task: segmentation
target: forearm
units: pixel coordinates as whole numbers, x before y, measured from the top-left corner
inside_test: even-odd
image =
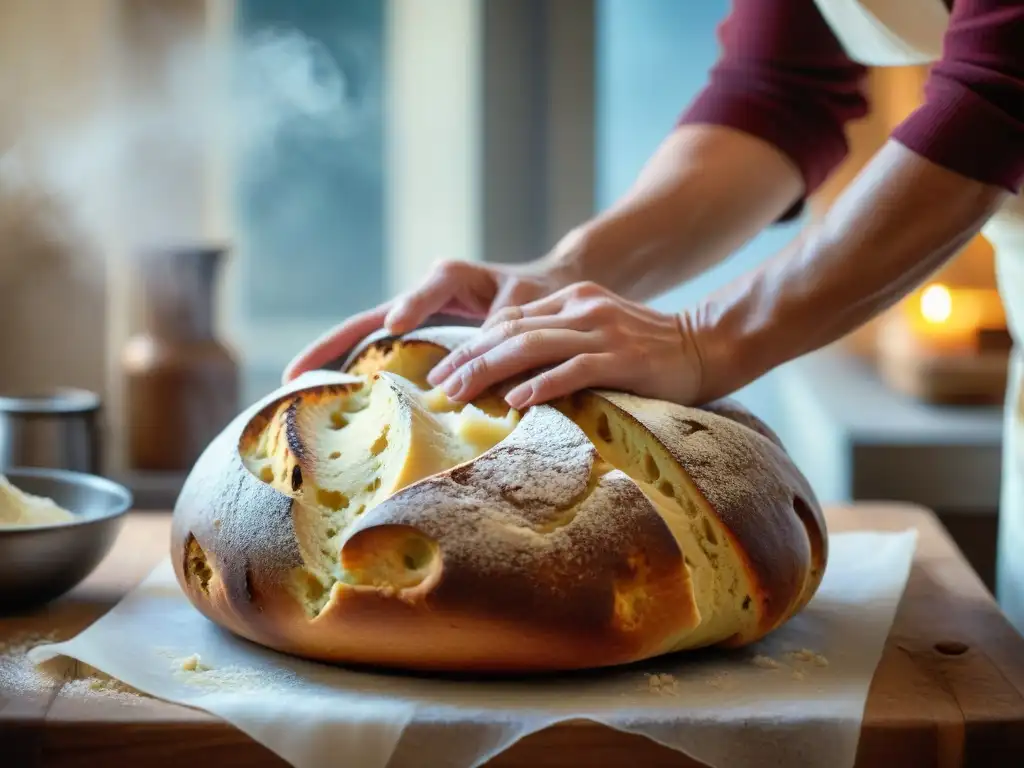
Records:
[[[676,129],[655,152],[630,190],[607,211],[567,235],[541,263],[560,270],[575,281],[594,281],[625,297],[639,301],[648,300],[716,264],[778,218],[803,194],[801,173],[788,157],[769,143],[729,128],[687,124]]]
[[[708,298],[687,316],[694,343],[703,361],[702,398],[712,398],[734,391],[775,367],[835,341],[903,298],[970,240],[1009,193],[1004,189],[966,178],[922,158],[892,140],[876,156],[827,213],[823,221],[805,233],[790,248]]]

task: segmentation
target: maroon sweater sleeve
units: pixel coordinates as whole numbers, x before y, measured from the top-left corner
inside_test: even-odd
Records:
[[[791,158],[803,175],[806,195],[814,191],[846,156],[845,125],[868,112],[863,86],[866,69],[848,58],[812,0],[734,0],[732,12],[718,30],[723,53],[711,72],[709,84],[680,118],[679,124],[715,124],[733,127],[772,143]],[[956,0],[944,42],[943,56],[928,75],[924,104],[897,127],[892,136],[916,153],[968,177],[1016,191],[1024,184],[1024,0]]]
[[[847,122],[867,115],[868,105],[863,88],[867,70],[849,58],[811,0],[734,0],[731,13],[717,30],[723,54],[710,72],[709,83],[680,118],[679,124],[711,124],[731,127],[765,140],[780,149],[797,165],[804,179],[805,194],[811,194],[846,156],[848,149],[844,128]]]
[[[1024,0],[955,0],[944,42],[942,59],[933,66],[926,82],[924,103],[894,130],[893,138],[933,162],[973,179],[1018,192],[1024,182]]]

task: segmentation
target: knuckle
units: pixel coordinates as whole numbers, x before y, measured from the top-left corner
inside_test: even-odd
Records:
[[[495,328],[496,334],[500,340],[507,340],[517,335],[520,328],[520,324],[518,320],[510,319],[510,314],[506,314],[505,319],[500,319]]]
[[[579,374],[589,373],[593,371],[597,365],[598,359],[594,354],[584,353],[577,356],[572,362],[572,368],[574,373]]]
[[[464,271],[465,265],[463,262],[448,259],[440,262],[435,266],[435,272],[442,277],[454,277],[460,274]]]
[[[474,378],[485,375],[489,369],[489,364],[485,357],[481,356],[472,359],[465,365],[466,371],[469,377]]]
[[[611,320],[617,316],[616,307],[606,298],[603,297],[590,300],[586,305],[586,313],[591,317],[598,320],[605,321]]]
[[[573,285],[573,294],[580,298],[587,298],[596,296],[601,294],[601,287],[592,281],[582,281]]]
[[[450,367],[454,369],[460,367],[466,360],[469,356],[469,351],[467,347],[459,347],[453,351],[445,362]]]
[[[532,330],[523,333],[517,337],[519,348],[523,351],[533,351],[539,349],[544,343],[544,336],[540,331]]]

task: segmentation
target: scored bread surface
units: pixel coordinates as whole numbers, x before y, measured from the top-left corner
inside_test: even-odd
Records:
[[[806,605],[820,584],[827,559],[826,530],[818,501],[772,430],[728,399],[695,409],[612,391],[590,390],[518,413],[493,390],[463,407],[427,385],[425,375],[450,351],[478,331],[470,328],[429,328],[397,338],[371,337],[352,353],[341,372],[309,372],[245,410],[209,445],[189,475],[175,509],[171,551],[177,576],[190,601],[209,619],[244,637],[277,650],[320,660],[426,670],[526,672],[609,666],[705,645],[747,645],[775,629]]]

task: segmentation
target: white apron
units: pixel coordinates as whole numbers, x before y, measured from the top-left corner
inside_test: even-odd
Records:
[[[997,596],[1004,611],[1020,631],[1024,632],[1024,377],[1022,346],[1024,342],[1024,194],[1010,199],[989,221],[981,232],[994,248],[999,289],[1006,310],[1009,329],[1014,341],[1005,411],[997,573]],[[949,13],[941,0],[816,0],[818,8],[849,56],[860,63],[873,66],[898,66],[926,64],[941,58],[943,36],[949,20]]]

